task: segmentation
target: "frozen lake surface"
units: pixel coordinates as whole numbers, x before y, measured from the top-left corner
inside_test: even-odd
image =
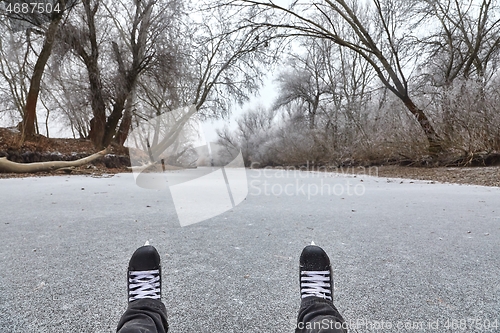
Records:
[[[132,174],[121,174],[108,178],[65,176],[0,180],[2,219],[0,225],[0,332],[113,332],[120,316],[126,307],[126,269],[130,254],[147,240],[160,251],[163,265],[164,301],[167,307],[171,332],[292,332],[299,303],[298,284],[298,259],[301,249],[313,240],[327,251],[333,263],[335,284],[334,303],[349,323],[360,332],[487,332],[476,325],[498,322],[499,328],[489,332],[500,332],[500,189],[381,178],[298,172],[284,174],[278,171],[247,170],[249,194],[240,205],[214,218],[184,227],[180,226],[169,190],[146,190],[135,185]],[[412,329],[377,329],[379,325],[395,324],[414,325]],[[446,325],[466,319],[467,329],[447,329]]]

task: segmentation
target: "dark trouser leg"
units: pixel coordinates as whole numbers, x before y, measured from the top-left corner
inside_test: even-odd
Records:
[[[331,301],[316,297],[307,297],[302,300],[297,321],[296,333],[346,333],[347,331],[343,318]]]
[[[167,333],[168,327],[166,309],[163,303],[159,300],[147,299],[142,299],[131,302],[119,322],[117,328],[117,333]]]

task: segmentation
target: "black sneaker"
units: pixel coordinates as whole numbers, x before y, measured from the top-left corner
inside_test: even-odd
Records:
[[[136,300],[149,298],[150,299],[161,299],[161,271],[160,256],[156,249],[147,242],[146,244],[136,250],[129,261],[128,274],[128,301],[132,302]]]
[[[302,300],[308,297],[317,297],[332,301],[333,293],[333,284],[330,261],[328,256],[322,248],[311,243],[314,245],[309,245],[304,248],[300,257],[300,288]]]

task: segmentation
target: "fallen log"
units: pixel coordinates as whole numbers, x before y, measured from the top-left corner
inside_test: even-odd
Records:
[[[49,161],[45,162],[25,163],[18,163],[10,161],[5,157],[0,158],[0,173],[32,173],[41,172],[52,171],[64,168],[76,167],[84,165],[89,163],[107,154],[109,149],[105,149],[87,157],[73,161]]]

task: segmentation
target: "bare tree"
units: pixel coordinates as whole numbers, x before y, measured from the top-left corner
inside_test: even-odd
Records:
[[[320,107],[321,99],[331,97],[334,93],[334,89],[335,81],[330,81],[327,73],[333,64],[328,63],[328,50],[321,47],[316,40],[310,41],[305,41],[304,47],[306,51],[305,55],[297,55],[291,54],[288,64],[289,69],[278,74],[277,81],[279,84],[279,94],[273,107],[278,108],[293,102],[299,102],[307,112],[307,118],[310,130],[316,128],[316,117]]]
[[[26,99],[26,103],[24,107],[23,117],[21,142],[35,134],[36,111],[36,107],[40,90],[40,86],[44,70],[52,51],[57,31],[60,23],[66,13],[66,0],[58,0],[53,8],[53,11],[49,14],[50,22],[48,26],[42,32],[45,37],[41,50],[37,56],[37,60],[34,66]],[[27,17],[19,15],[18,13],[16,18],[21,18],[25,19]]]
[[[456,0],[436,1],[425,0],[421,12],[425,13],[424,18],[432,26],[433,22],[438,21],[438,31],[422,39],[422,42],[429,46],[429,53],[428,62],[431,68],[430,72],[431,82],[436,85],[450,85],[456,77],[462,77],[466,79],[473,78],[486,82],[497,72],[500,48],[500,23],[499,6],[493,0],[474,0],[460,1]]]
[[[369,141],[366,132],[364,119],[367,115],[367,107],[370,102],[373,91],[379,88],[379,83],[374,82],[375,72],[367,62],[362,59],[360,55],[346,48],[340,47],[328,39],[316,39],[306,38],[301,48],[295,47],[291,54],[288,67],[278,75],[279,93],[274,107],[280,107],[287,106],[286,110],[294,110],[300,112],[289,116],[296,121],[300,121],[300,116],[304,119],[310,129],[308,133],[314,140],[316,149],[325,151],[325,155],[333,156],[335,150],[339,150],[355,141],[367,146]],[[291,103],[297,104],[292,107]],[[303,112],[306,116],[302,117]]]
[[[466,155],[471,155],[478,151],[490,151],[495,148],[498,140],[497,119],[498,110],[494,103],[498,81],[498,68],[500,57],[500,9],[497,1],[483,0],[463,0],[429,1],[420,1],[421,6],[420,13],[423,23],[430,27],[429,31],[420,39],[423,51],[426,52],[421,65],[423,94],[422,99],[427,100],[434,109],[444,143],[453,151],[457,150]]]
[[[155,0],[144,1],[135,1],[133,12],[125,16],[132,23],[130,28],[123,27],[122,24],[116,16],[116,10],[107,6],[106,7],[110,20],[112,18],[119,35],[126,35],[120,46],[117,42],[112,42],[113,55],[114,55],[118,70],[115,88],[113,107],[110,115],[108,116],[102,140],[102,145],[107,146],[112,140],[116,133],[117,126],[125,111],[126,115],[123,120],[119,133],[121,137],[118,141],[123,143],[127,137],[131,122],[131,113],[126,111],[125,104],[128,98],[131,98],[128,111],[131,109],[133,102],[133,91],[135,90],[137,81],[142,73],[149,65],[154,57],[154,44],[156,43],[159,32],[165,25],[158,26],[161,21],[170,20],[172,18],[165,14],[168,8],[172,8],[168,15],[174,15],[178,8],[178,2],[172,1],[165,3]],[[159,6],[159,12],[154,12],[154,6]],[[124,58],[129,54],[128,59]]]
[[[439,137],[424,111],[416,105],[409,92],[409,78],[412,71],[405,68],[413,62],[418,55],[408,42],[407,34],[403,28],[412,29],[411,23],[415,21],[411,15],[414,2],[399,0],[372,0],[372,7],[357,1],[334,0],[295,2],[289,7],[283,7],[271,1],[245,0],[234,0],[229,3],[235,6],[248,8],[250,12],[259,10],[269,12],[267,16],[261,15],[260,19],[252,15],[250,21],[253,26],[263,26],[275,28],[282,32],[277,35],[284,37],[303,36],[311,38],[328,39],[341,46],[350,49],[358,54],[372,66],[381,82],[396,96],[401,100],[420,125],[429,143],[429,152],[434,153],[442,150]],[[274,21],[267,20],[274,16]]]
[[[103,0],[83,0],[82,5],[75,8],[73,13],[54,27],[56,42],[52,39],[51,51],[55,47],[57,57],[51,67],[51,77],[46,83],[43,102],[53,115],[55,110],[64,114],[75,135],[90,138],[95,147],[101,148],[108,145],[113,139],[120,144],[125,141],[132,124],[185,105],[195,105],[193,113],[197,113],[202,117],[222,117],[230,113],[232,103],[241,103],[258,89],[264,69],[263,59],[269,56],[269,51],[278,49],[267,47],[271,43],[270,28],[241,27],[241,17],[220,7],[209,8],[204,4],[197,14],[204,16],[202,20],[184,15],[182,1],[153,0],[143,1],[124,0],[111,3]],[[158,143],[158,150],[163,148],[168,141]],[[82,67],[86,73],[86,80],[80,75]],[[91,117],[90,125],[85,126],[89,113]],[[75,65],[75,58],[81,63]]]
[[[240,25],[242,18],[238,13],[228,12],[226,7],[215,7],[203,10],[204,16],[203,22],[193,24],[190,33],[194,37],[190,50],[193,54],[189,58],[189,66],[193,72],[194,84],[191,88],[190,97],[197,108],[207,116],[218,117],[228,114],[232,102],[241,103],[248,100],[249,95],[256,92],[260,85],[265,65],[275,54],[269,54],[269,44],[272,39],[271,29],[266,28],[262,29]]]
[[[95,147],[100,148],[110,144],[116,132],[117,127],[124,111],[126,101],[136,84],[138,77],[148,64],[152,56],[149,52],[148,46],[155,42],[151,38],[151,29],[153,18],[153,7],[157,2],[156,0],[142,1],[135,1],[131,8],[128,3],[119,2],[116,8],[111,8],[99,0],[83,0],[85,28],[78,28],[70,24],[60,31],[62,38],[74,51],[80,57],[87,68],[89,81],[90,97],[93,115],[90,126],[90,138]],[[116,65],[116,73],[114,79],[114,88],[112,100],[113,106],[108,116],[107,111],[103,79],[100,64],[100,55],[103,51],[97,37],[110,32],[99,30],[96,20],[107,18],[114,23],[118,38],[108,44],[108,54],[112,55]],[[123,21],[118,17],[120,12],[125,14]],[[122,26],[123,22],[130,22],[130,26]],[[101,6],[103,12],[98,15]],[[120,5],[126,7],[120,9]]]
[[[190,118],[196,114],[201,118],[215,118],[222,117],[230,112],[230,107],[233,102],[241,103],[248,99],[248,95],[256,91],[261,82],[263,66],[259,66],[264,58],[268,57],[269,29],[261,29],[239,26],[239,17],[217,6],[209,9],[204,8],[200,13],[204,17],[198,22],[189,21],[180,35],[184,37],[189,41],[189,45],[181,47],[180,54],[186,61],[181,63],[181,80],[173,80],[178,89],[171,89],[167,83],[157,77],[153,80],[148,82],[148,87],[141,85],[146,97],[141,97],[147,105],[153,107],[153,111],[157,115],[170,111],[173,106],[185,103],[192,106],[169,124],[167,133],[161,133],[161,139],[155,134],[150,146],[152,159],[157,161],[159,156],[175,142]]]
[[[251,166],[254,161],[262,166],[276,162],[276,156],[273,152],[275,147],[272,147],[272,142],[275,136],[276,129],[275,118],[276,112],[272,110],[267,110],[260,106],[253,109],[247,110],[237,121],[237,127],[232,132],[227,126],[217,131],[219,138],[218,143],[228,151],[231,152],[235,147],[241,150],[243,155],[244,161],[246,166]]]
[[[57,45],[47,69],[42,92],[40,97],[45,106],[45,109],[57,117],[58,121],[66,129],[70,129],[74,138],[87,139],[89,136],[90,119],[92,118],[92,112],[87,94],[88,90],[88,77],[85,68],[77,58],[71,55],[64,55],[65,49],[59,49]]]
[[[22,120],[24,113],[26,100],[32,68],[29,55],[31,51],[31,38],[29,30],[25,35],[21,33],[15,33],[10,25],[8,20],[0,20],[0,75],[2,79],[0,82],[0,89],[2,93],[2,98],[4,110],[8,111],[10,118],[17,121]]]

